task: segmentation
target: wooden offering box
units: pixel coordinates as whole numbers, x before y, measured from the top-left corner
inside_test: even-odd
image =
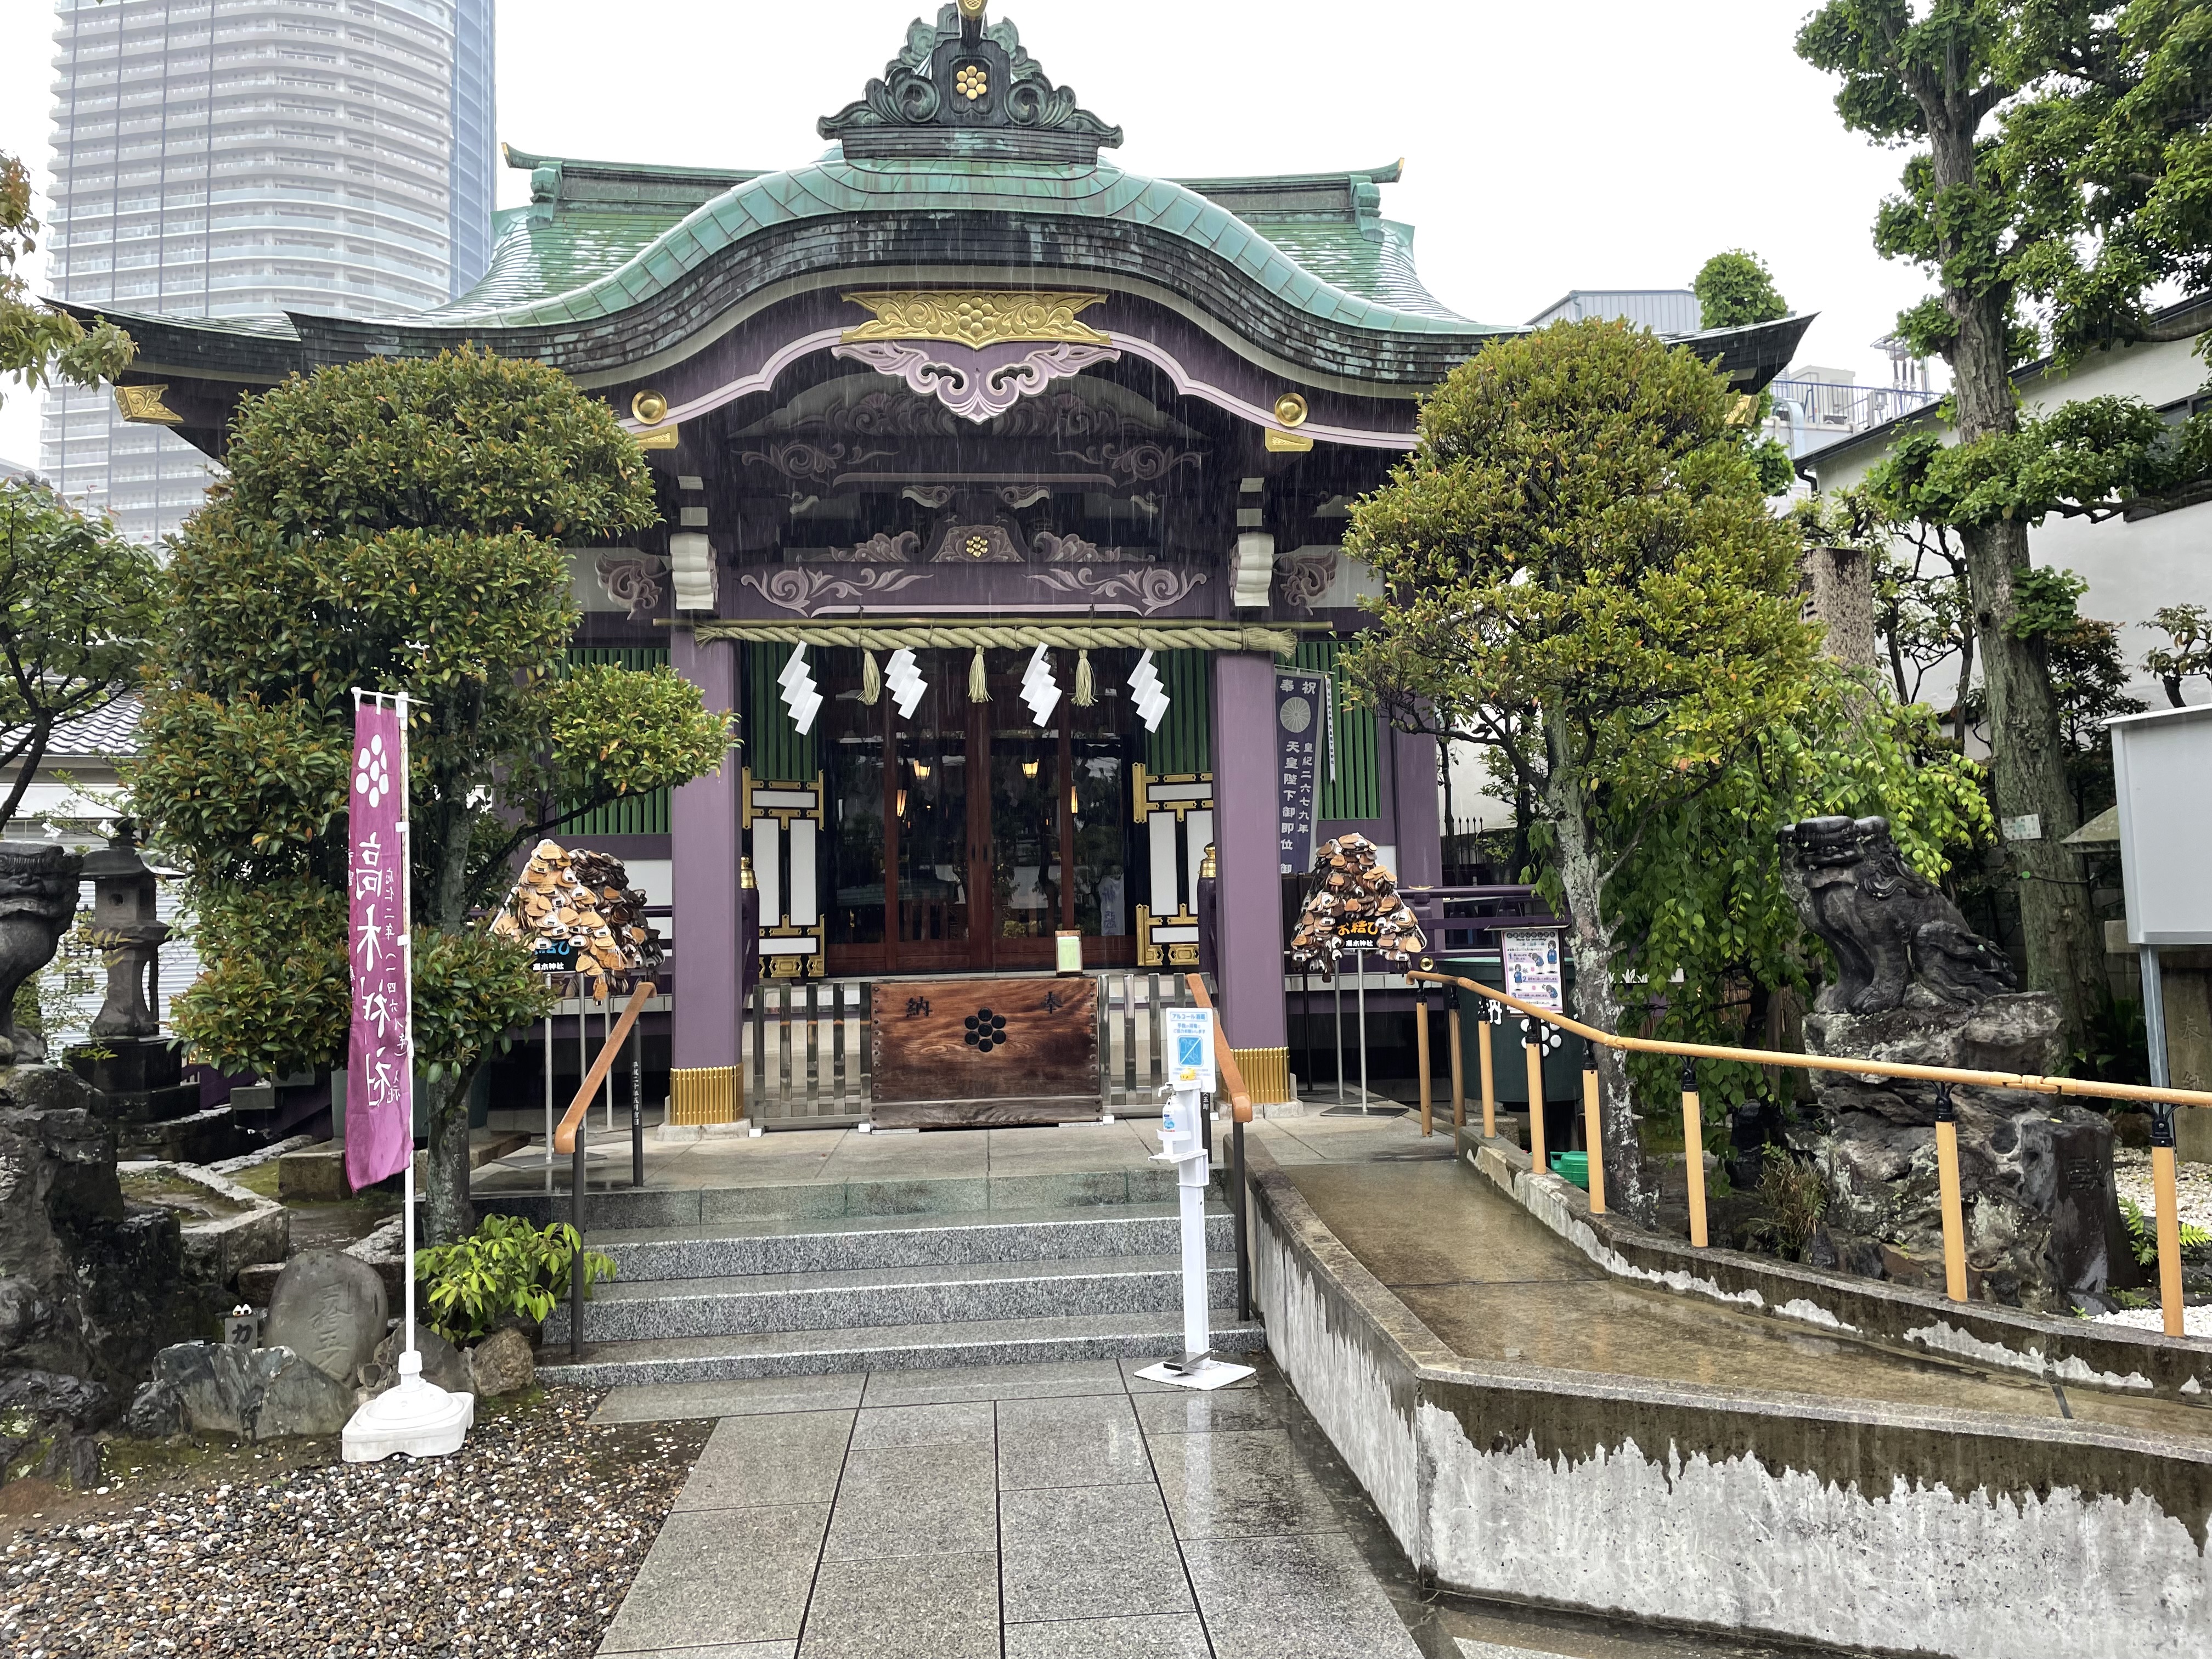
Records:
[[[882,1128],[1008,1126],[1078,1121],[1099,1115],[1096,980],[1085,976],[879,982],[872,987],[872,1119]]]

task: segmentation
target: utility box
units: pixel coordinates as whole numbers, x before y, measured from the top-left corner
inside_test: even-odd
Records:
[[[2212,706],[2197,706],[2120,717],[2106,722],[2112,743],[2128,942],[2136,945],[2212,945],[2212,860],[2207,860],[2203,836],[2212,820]]]

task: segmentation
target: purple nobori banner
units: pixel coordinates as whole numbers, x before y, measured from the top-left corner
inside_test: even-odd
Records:
[[[405,1170],[412,1155],[411,947],[410,928],[405,700],[356,692],[355,746],[349,799],[350,848],[349,953],[353,988],[345,1126],[345,1165],[348,1182],[356,1191]]]

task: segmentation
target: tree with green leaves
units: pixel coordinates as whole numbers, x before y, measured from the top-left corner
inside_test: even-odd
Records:
[[[2001,817],[2039,820],[2040,836],[2004,844],[2019,884],[2030,986],[2059,994],[2069,1033],[2078,1039],[2100,988],[2105,965],[2080,861],[2063,842],[2075,825],[2046,635],[2013,628],[2035,499],[2050,499],[2045,462],[2100,467],[2115,434],[2045,428],[2042,444],[2025,447],[2011,372],[2048,348],[2063,365],[2104,344],[2165,338],[2151,303],[2162,284],[2201,292],[2212,270],[2212,125],[2204,7],[2176,0],[2094,7],[2065,0],[1826,0],[1799,31],[1800,56],[1841,78],[1836,105],[1847,127],[1910,150],[1899,193],[1883,204],[1874,229],[1877,251],[1926,268],[1937,291],[1899,319],[1899,333],[1917,356],[1942,356],[1953,371],[1958,457],[1891,482],[1887,491],[1900,513],[1956,529],[1965,554],[1992,740],[1994,792]],[[2053,416],[2093,428],[2110,416]]]
[[[2200,605],[2179,605],[2162,608],[2153,614],[2152,624],[2167,635],[2167,644],[2146,653],[2142,670],[2158,678],[2172,707],[2185,707],[2183,688],[2185,681],[2200,677],[2212,681],[2212,612]]]
[[[69,314],[35,302],[17,266],[25,256],[34,252],[40,225],[33,210],[30,174],[16,157],[0,152],[0,377],[15,376],[30,390],[55,380],[88,386],[118,375],[135,355],[135,344],[121,329],[104,320],[88,331]]]
[[[1683,1041],[1782,1047],[1783,993],[1794,993],[1802,1008],[1823,970],[1824,946],[1808,934],[1781,882],[1776,827],[1815,816],[1885,817],[1905,863],[1933,883],[1942,881],[1957,858],[1994,839],[1982,770],[1945,741],[1929,708],[1892,701],[1870,672],[1821,658],[1813,665],[1811,693],[1786,717],[1756,732],[1721,766],[1709,787],[1656,814],[1613,886],[1620,943],[1661,1004],[1654,1034]],[[1701,1066],[1701,1093],[1711,1127],[1724,1122],[1726,1109],[1769,1093],[1773,1086],[1759,1067],[1731,1061]],[[1664,1098],[1674,1081],[1674,1062],[1642,1055],[1629,1063],[1650,1097]]]
[[[150,551],[125,540],[105,519],[78,512],[41,483],[0,480],[0,773],[15,767],[13,781],[0,787],[0,827],[14,819],[60,725],[99,714],[136,688],[145,662],[158,609],[159,564]]]
[[[1701,327],[1709,330],[1746,326],[1778,319],[1789,314],[1787,304],[1778,292],[1769,268],[1759,256],[1740,250],[1731,250],[1713,255],[1698,270],[1692,284],[1701,307]]]
[[[568,665],[565,649],[578,620],[563,544],[605,542],[657,519],[646,462],[606,407],[552,368],[465,349],[428,360],[364,362],[294,378],[241,405],[224,459],[229,473],[176,538],[131,799],[150,836],[187,867],[204,973],[173,1005],[176,1027],[197,1053],[225,1067],[272,1074],[342,1063],[349,1022],[346,805],[355,688],[410,694],[416,1046],[430,1145],[425,1190],[429,1237],[448,1242],[469,1232],[466,1093],[489,1044],[548,1006],[526,952],[471,921],[508,887],[512,854],[544,832],[611,800],[678,784],[719,767],[730,743],[730,720],[669,672]]]
[[[1712,785],[1753,736],[1793,717],[1807,699],[1817,630],[1799,618],[1797,531],[1767,511],[1738,396],[1693,353],[1615,321],[1565,323],[1490,346],[1453,372],[1421,406],[1419,447],[1383,487],[1356,505],[1345,546],[1382,584],[1374,626],[1347,648],[1344,662],[1362,695],[1399,726],[1492,749],[1538,804],[1542,835],[1571,928],[1579,1015],[1601,1030],[1622,1030],[1620,911],[1614,886],[1653,822]],[[1644,1170],[1627,1075],[1617,1052],[1599,1052],[1608,1190],[1628,1212],[1648,1215],[1656,1194]]]

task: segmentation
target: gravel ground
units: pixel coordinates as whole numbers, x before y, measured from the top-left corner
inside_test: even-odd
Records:
[[[250,1654],[262,1659],[441,1659],[447,1656],[531,1656],[532,1659],[586,1659],[594,1652],[713,1425],[590,1425],[599,1392],[556,1388],[486,1413],[461,1452],[450,1459],[345,1466],[331,1444],[319,1465],[246,1473],[234,1452],[193,1479],[189,1469],[107,1487],[109,1506],[16,1534],[0,1551],[0,1650],[21,1659],[120,1659],[137,1656]],[[109,1447],[111,1466],[128,1464],[129,1447]]]
[[[2099,1322],[2124,1325],[2155,1332],[2163,1331],[2163,1315],[2158,1307],[2128,1310],[2099,1316]],[[2184,1307],[2184,1334],[2190,1338],[2212,1340],[2212,1304]]]
[[[2178,1211],[2183,1223],[2212,1229],[2212,1165],[2185,1163],[2177,1164]],[[2155,1213],[2155,1200],[2151,1169],[2151,1155],[2148,1150],[2122,1147],[2114,1149],[2115,1176],[2118,1195],[2134,1201],[2147,1217]]]

